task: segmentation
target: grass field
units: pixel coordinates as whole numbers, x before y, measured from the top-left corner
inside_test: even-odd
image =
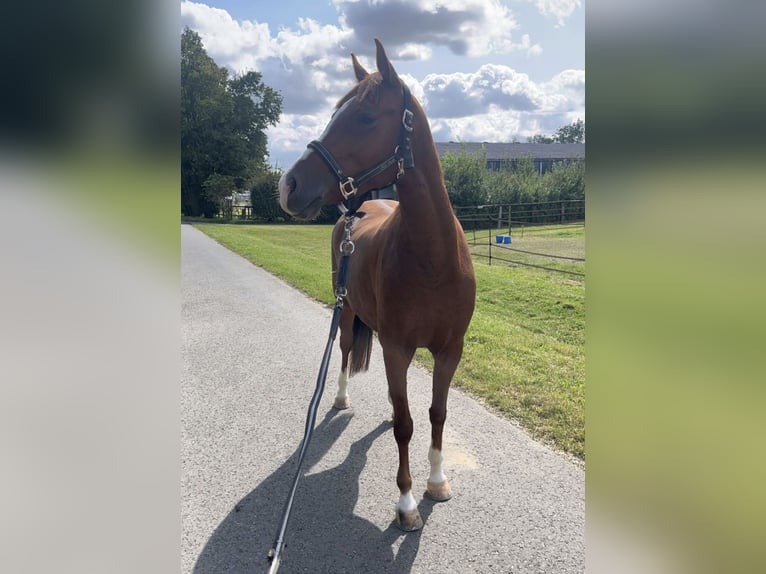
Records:
[[[495,241],[496,235],[508,235],[508,229],[481,230],[468,232],[467,237],[473,254],[489,263],[491,254],[492,265],[501,264],[534,265],[557,269],[575,274],[584,274],[584,261],[576,261],[564,258],[585,259],[584,225],[569,225],[563,226],[543,226],[511,229],[512,243],[499,245]],[[545,257],[538,254],[552,255],[557,257]]]
[[[466,338],[464,356],[452,383],[470,392],[527,429],[532,435],[584,460],[585,333],[585,281],[580,277],[525,267],[486,264],[485,259],[476,257],[474,261],[478,287],[476,309]],[[330,276],[330,244],[331,226],[297,225],[210,225],[197,227],[220,243],[295,286],[314,298],[329,305],[333,304]],[[532,229],[525,230],[525,238],[536,241],[546,241],[549,247],[558,241],[584,247],[584,227],[568,230],[566,237],[549,237]],[[418,361],[429,369],[432,365],[430,355],[422,350],[417,355]],[[522,241],[514,236],[514,244]]]

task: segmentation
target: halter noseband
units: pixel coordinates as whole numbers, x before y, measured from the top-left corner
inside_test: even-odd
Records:
[[[367,171],[355,178],[346,175],[337,161],[326,147],[318,140],[312,141],[306,146],[316,151],[330,168],[338,179],[340,191],[344,199],[343,206],[353,213],[370,191],[357,198],[355,206],[349,207],[346,203],[357,194],[359,188],[362,184],[375,177],[393,165],[397,165],[397,172],[392,184],[396,182],[404,173],[405,169],[412,169],[414,165],[410,135],[413,129],[413,113],[411,109],[412,98],[410,91],[407,86],[403,84],[403,104],[402,125],[398,144],[391,155]]]

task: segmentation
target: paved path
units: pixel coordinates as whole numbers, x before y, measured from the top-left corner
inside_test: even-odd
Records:
[[[398,492],[395,483],[397,452],[390,423],[382,355],[376,341],[369,372],[352,378],[349,387],[353,408],[342,412],[331,409],[341,354],[335,349],[305,468],[307,472],[298,489],[284,549],[280,574],[301,573],[572,573],[584,571],[584,472],[577,465],[533,440],[521,429],[491,413],[463,392],[451,390],[444,439],[445,468],[455,495],[447,503],[434,503],[422,497],[428,473],[430,377],[415,366],[409,370],[410,402],[415,431],[410,448],[415,493],[425,525],[420,532],[404,534],[392,524]],[[182,573],[266,572],[266,553],[273,543],[303,434],[305,418],[329,328],[331,310],[315,302],[221,246],[191,226],[182,225],[182,483]]]

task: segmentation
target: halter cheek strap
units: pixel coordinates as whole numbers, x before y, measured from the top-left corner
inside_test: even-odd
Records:
[[[339,164],[323,144],[316,139],[308,144],[308,147],[317,151],[325,162],[335,174],[339,181],[339,189],[345,200],[356,194],[359,186],[378,175],[399,161],[395,154],[389,157],[358,177],[354,178],[346,175]],[[401,176],[398,172],[396,179]]]
[[[403,104],[402,125],[398,144],[394,150],[393,154],[362,174],[356,177],[347,176],[340,165],[327,148],[318,140],[311,141],[307,147],[317,152],[338,179],[340,192],[344,199],[344,207],[348,210],[354,212],[372,190],[357,198],[350,206],[345,204],[352,202],[351,198],[357,195],[358,190],[361,185],[377,176],[393,165],[398,165],[397,173],[393,181],[389,186],[394,184],[403,175],[405,170],[415,167],[410,136],[413,128],[412,96],[407,86],[403,84]]]

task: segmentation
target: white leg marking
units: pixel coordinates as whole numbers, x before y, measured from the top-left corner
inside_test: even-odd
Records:
[[[342,401],[348,399],[348,394],[347,389],[349,380],[348,376],[347,371],[341,371],[338,378],[338,391],[336,397],[336,403],[338,400]]]
[[[401,512],[409,512],[416,509],[417,505],[411,491],[401,495],[400,496],[397,506],[397,510]]]
[[[442,466],[443,462],[443,456],[440,450],[437,450],[430,446],[428,458],[431,468],[429,482],[436,484],[439,484],[447,480],[446,475],[444,474]]]

